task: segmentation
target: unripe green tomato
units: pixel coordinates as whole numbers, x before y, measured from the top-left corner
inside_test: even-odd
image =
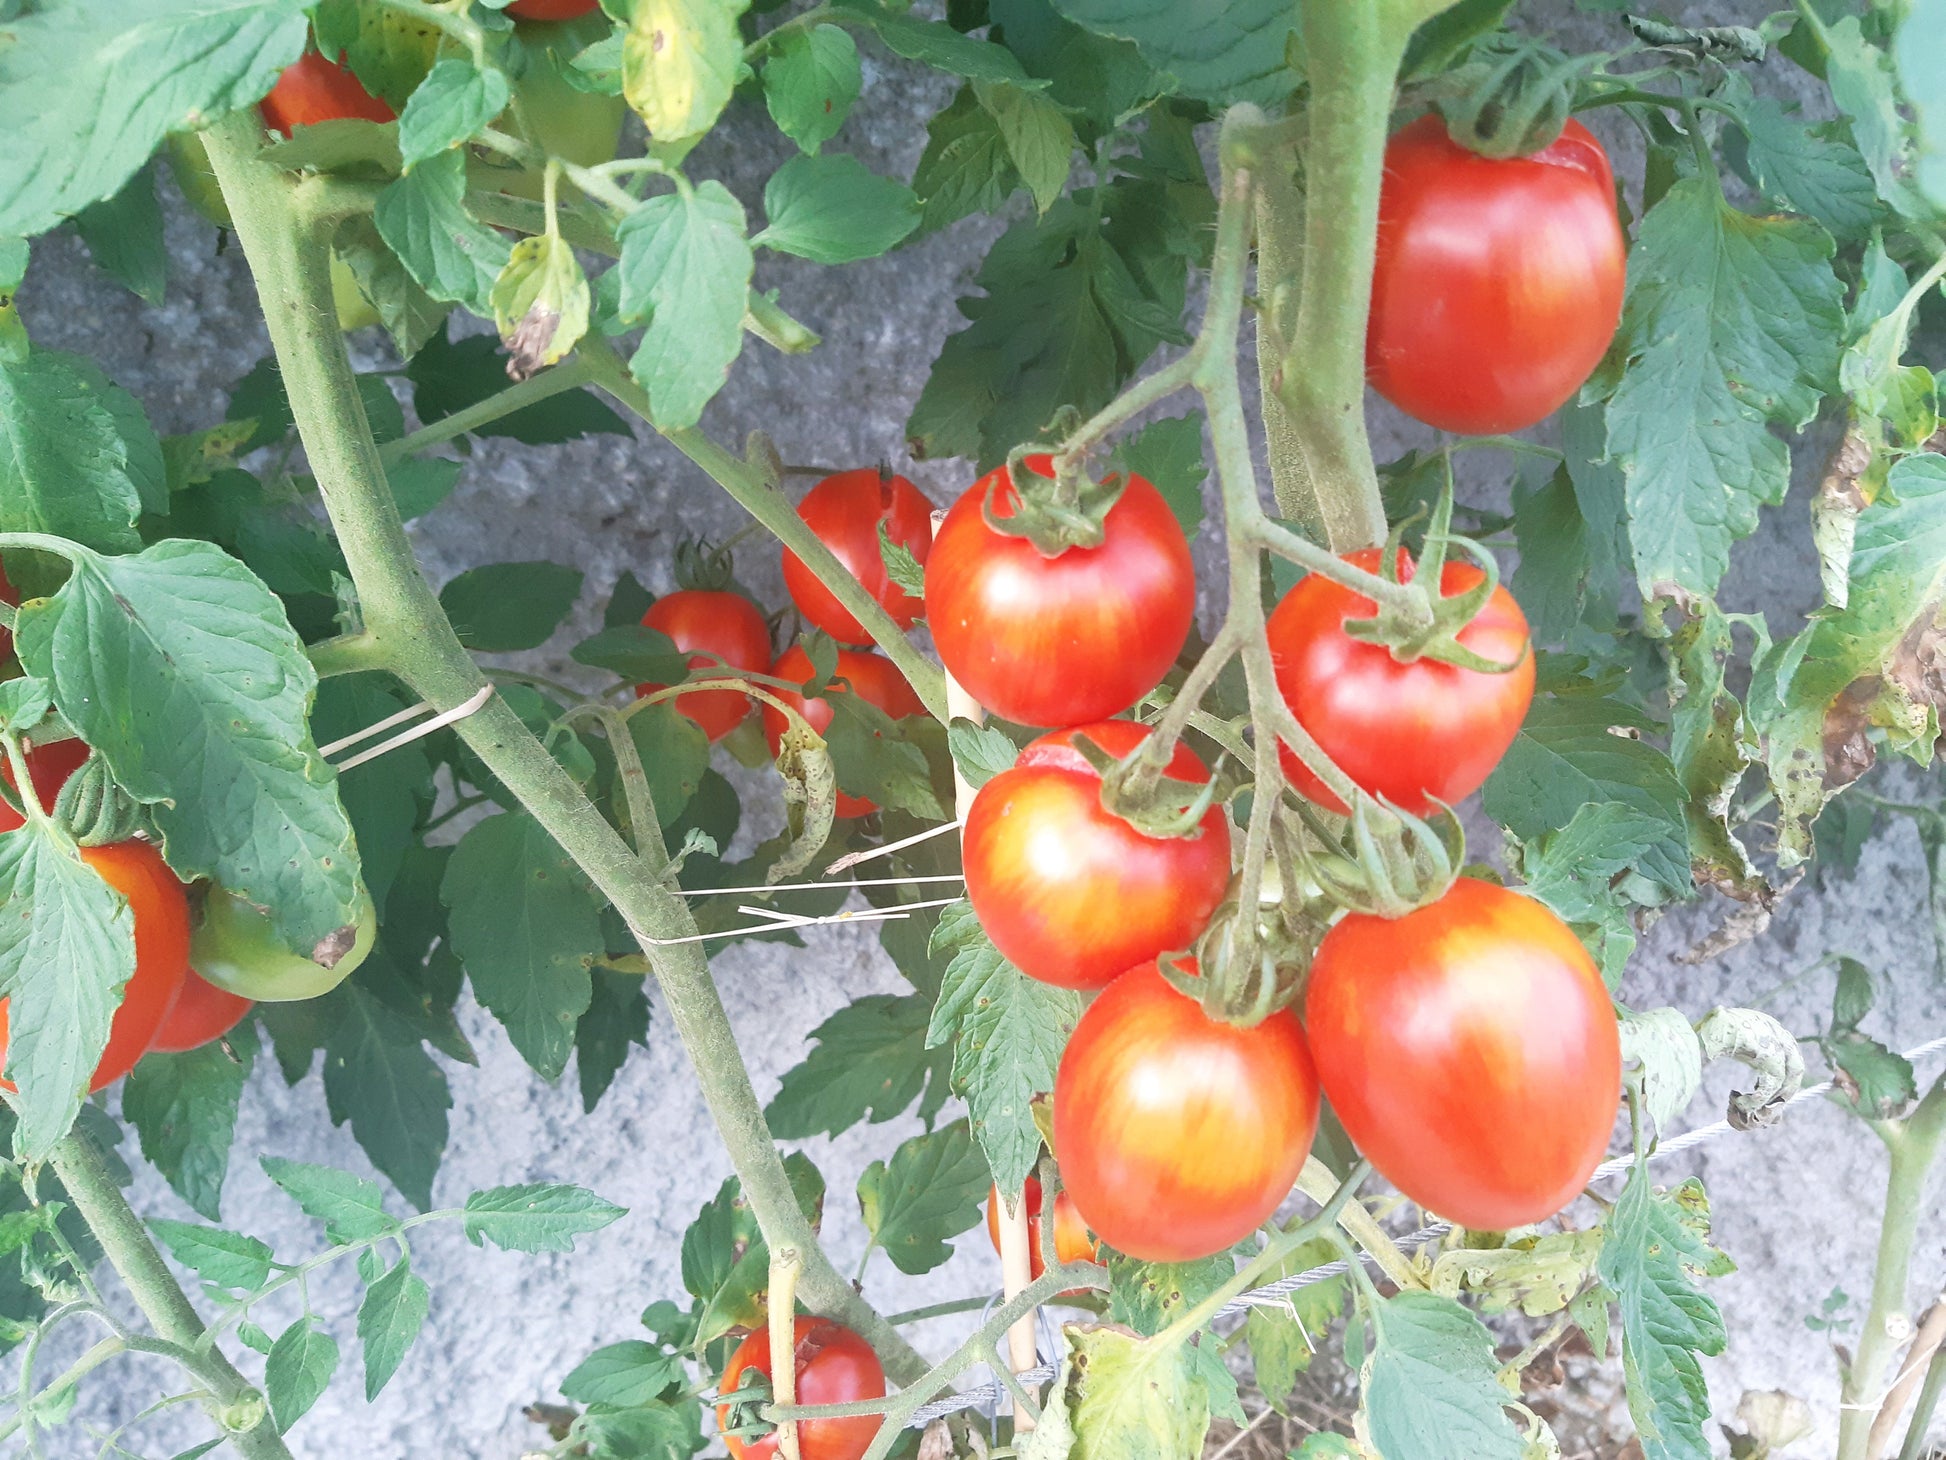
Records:
[[[377,929],[376,908],[363,886],[353,946],[329,968],[289,950],[279,939],[272,918],[250,902],[219,889],[212,889],[206,901],[202,923],[192,933],[189,964],[210,984],[257,1002],[285,1002],[314,998],[333,989],[361,965],[374,945]]]
[[[382,323],[382,316],[363,294],[351,269],[335,251],[330,259],[333,300],[341,330],[348,333],[365,327]]]
[[[517,30],[529,49],[529,65],[514,86],[528,127],[523,135],[550,154],[577,166],[593,166],[615,158],[627,105],[621,97],[587,92],[573,86],[562,73],[581,49],[610,30],[605,17],[595,16],[576,22],[522,24]],[[539,169],[521,169],[499,185],[509,194],[539,200],[543,195],[543,175]]]

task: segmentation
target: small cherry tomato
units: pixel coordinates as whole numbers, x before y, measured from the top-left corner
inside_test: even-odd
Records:
[[[1098,1258],[1099,1246],[1068,1191],[1062,1190],[1056,1195],[1053,1219],[1057,1265]],[[1044,1274],[1042,1222],[1043,1190],[1039,1179],[1029,1176],[1025,1183],[1031,1278],[1037,1280]],[[996,1253],[1001,1251],[1000,1223],[1002,1207],[997,1187],[990,1187],[986,1223],[990,1240]]]
[[[109,1038],[88,1087],[97,1092],[129,1072],[148,1049],[176,1003],[186,977],[189,960],[189,921],[183,887],[155,848],[145,841],[132,840],[80,849],[81,860],[127,900],[132,911],[136,964],[111,1023]],[[4,1067],[8,1032],[8,1001],[0,999],[0,1067]],[[13,1091],[13,1083],[0,1079],[0,1086]]]
[[[837,1404],[885,1396],[885,1377],[879,1359],[863,1338],[848,1328],[824,1318],[800,1316],[794,1322],[795,1403],[806,1405]],[[798,1429],[801,1460],[861,1460],[882,1425],[882,1416],[868,1415],[801,1421]],[[734,1393],[747,1370],[771,1377],[770,1336],[768,1326],[751,1332],[734,1351],[720,1379],[718,1393]],[[726,1435],[723,1440],[734,1460],[773,1460],[779,1450],[776,1433],[748,1441]],[[718,1426],[730,1424],[730,1406],[718,1405]]]
[[[1354,1143],[1404,1195],[1440,1216],[1472,1229],[1496,1231],[1546,1220],[1576,1197],[1607,1150],[1622,1086],[1618,1023],[1607,990],[1590,956],[1571,930],[1539,901],[1482,881],[1461,877],[1441,900],[1395,920],[1349,913],[1326,935],[1314,959],[1305,998],[1305,1022],[1325,1093]]]
[[[1440,117],[1428,114],[1399,131],[1387,147],[1367,348],[1368,375],[1375,390],[1407,413],[1438,428],[1475,436],[1523,429],[1546,417],[1570,398],[1603,358],[1619,322],[1626,275],[1626,251],[1609,160],[1601,145],[1578,121],[1570,120],[1558,140],[1531,156],[1489,160],[1451,140]]]
[[[43,810],[51,811],[62,787],[68,779],[87,759],[89,747],[77,738],[55,742],[29,750],[25,758],[36,796]],[[24,824],[24,818],[4,800],[0,800],[0,833],[15,830]],[[0,776],[9,788],[17,788],[10,760],[0,752]]]
[[[1102,1241],[1130,1256],[1150,1262],[1189,1262],[1224,1250],[1259,1228],[1287,1196],[1306,1160],[1318,1121],[1318,1085],[1303,1031],[1292,1011],[1282,1009],[1251,1029],[1211,1019],[1198,1003],[1175,990],[1152,964],[1131,970],[1108,987],[1083,1014],[1060,1060],[1054,1094],[1054,1147],[1064,1183],[1087,1225]]]
[[[252,1001],[216,987],[192,970],[187,973],[179,999],[150,1044],[151,1051],[171,1053],[193,1050],[226,1035],[237,1026],[253,1007]]]
[[[837,656],[836,677],[846,680],[852,691],[896,719],[925,713],[924,705],[896,667],[888,659],[869,653],[841,649]],[[812,729],[823,735],[836,713],[823,696],[805,701],[800,694],[772,687],[778,698],[799,711]],[[802,647],[793,645],[771,666],[771,676],[804,684],[811,679],[814,667]],[[766,704],[763,709],[763,722],[771,756],[776,757],[788,722],[783,713]],[[841,817],[859,817],[877,809],[869,798],[838,792],[835,813]]]
[[[690,652],[688,667],[721,677],[732,676],[739,671],[762,674],[769,668],[772,653],[769,631],[761,612],[744,595],[726,590],[683,589],[659,598],[643,616],[641,623],[666,635],[679,649]],[[739,690],[689,692],[674,698],[675,708],[702,728],[712,743],[730,733],[750,711],[751,699]],[[638,685],[638,698],[665,687],[661,684]],[[730,667],[726,669],[716,663],[717,658]]]
[[[989,488],[993,490],[993,514],[1000,520],[1013,516],[1019,499],[1004,466],[984,477],[962,496],[943,520],[927,562],[925,613],[947,672],[981,705],[1002,718],[1031,726],[1066,727],[1109,718],[1131,707],[1160,682],[1182,649],[1193,620],[1196,597],[1192,559],[1182,529],[1158,490],[1135,475],[1105,519],[1103,544],[1044,557],[1029,540],[993,532],[984,515]],[[1025,467],[1042,477],[1053,474],[1050,456],[1027,456]]]
[[[1231,873],[1230,830],[1221,804],[1208,809],[1195,836],[1153,839],[1102,807],[1101,778],[1073,743],[1083,735],[1113,756],[1124,757],[1146,738],[1150,730],[1131,721],[1111,720],[1045,735],[1023,748],[1015,764],[982,785],[967,815],[964,836],[965,886],[976,915],[999,951],[1030,977],[1070,988],[1097,988],[1165,952],[1188,949],[1222,900]],[[1166,772],[1173,779],[1206,783],[1210,774],[1190,748],[1178,743]]]
[[[1527,622],[1512,595],[1500,586],[1458,637],[1460,645],[1490,660],[1515,666],[1502,674],[1473,670],[1425,656],[1401,663],[1388,647],[1354,638],[1343,631],[1345,622],[1370,617],[1377,609],[1371,600],[1315,572],[1300,580],[1269,615],[1266,627],[1278,689],[1295,717],[1334,762],[1360,787],[1419,816],[1432,812],[1432,799],[1454,806],[1484,783],[1515,738],[1531,702],[1536,671]],[[1347,808],[1285,747],[1283,766],[1296,789],[1320,805],[1342,814]],[[1484,574],[1471,562],[1447,561],[1442,574],[1442,592],[1450,597],[1479,583]],[[1382,551],[1373,547],[1347,555],[1346,561],[1376,572]],[[1410,582],[1413,562],[1401,549],[1398,576]]]
[[[573,19],[590,13],[597,8],[599,0],[515,0],[506,9],[506,13],[517,19],[531,21],[557,21]]]
[[[246,900],[220,889],[212,889],[205,902],[203,921],[194,929],[190,958],[203,979],[232,994],[258,1002],[285,1002],[314,998],[337,986],[363,963],[377,938],[377,915],[370,895],[361,889],[361,903],[352,943],[328,966],[286,948],[269,914]]]
[[[893,542],[908,549],[924,565],[932,543],[931,504],[906,478],[861,468],[827,477],[810,490],[798,507],[800,518],[902,628],[910,628],[924,605],[891,581],[884,564],[878,532],[881,521]],[[807,621],[844,643],[864,646],[874,641],[856,617],[815,577],[796,555],[786,550],[782,557],[784,582],[796,607]]]
[[[396,113],[383,101],[371,95],[348,68],[310,51],[286,69],[259,106],[267,127],[288,137],[295,128],[331,120],[358,119],[385,122],[396,121]]]

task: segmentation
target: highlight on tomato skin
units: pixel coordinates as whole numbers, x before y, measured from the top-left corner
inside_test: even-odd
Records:
[[[384,123],[396,120],[396,113],[384,101],[371,95],[349,68],[311,50],[285,70],[259,106],[267,127],[288,136],[298,127],[339,119],[361,119]]]
[[[1554,913],[1530,897],[1474,878],[1460,878],[1439,901],[1396,920],[1349,912],[1325,937],[1314,959],[1305,996],[1304,1021],[1325,1095],[1356,1146],[1397,1189],[1429,1211],[1464,1227],[1496,1231],[1546,1220],[1574,1200],[1608,1150],[1621,1092],[1620,1030],[1609,993],[1584,945]]]
[[[841,1324],[821,1317],[799,1316],[793,1321],[795,1401],[804,1405],[836,1404],[883,1397],[886,1392],[885,1374],[877,1356],[861,1336]],[[861,1460],[883,1423],[881,1415],[864,1415],[800,1421],[798,1434],[801,1460]],[[734,1351],[718,1382],[718,1393],[735,1393],[746,1371],[772,1376],[769,1326],[753,1330]],[[724,1434],[723,1440],[733,1460],[776,1460],[779,1443],[775,1431],[752,1441]],[[730,1425],[730,1405],[717,1406],[718,1427]]]
[[[927,562],[933,539],[932,504],[907,478],[868,468],[834,474],[818,482],[798,505],[798,516],[901,628],[911,628],[924,604],[892,581],[885,565],[878,529],[882,523],[891,542],[908,550],[922,566]],[[806,620],[846,645],[870,645],[874,640],[860,621],[788,548],[782,553],[783,579],[794,605]]]
[[[1195,836],[1151,838],[1101,805],[1101,777],[1073,743],[1083,736],[1117,759],[1132,752],[1151,732],[1133,721],[1110,720],[1044,735],[1023,749],[1014,765],[983,784],[968,811],[963,838],[967,895],[983,928],[1003,955],[1025,974],[1047,983],[1073,988],[1100,988],[1135,966],[1192,945],[1222,901],[1231,875],[1231,836],[1226,810],[1215,804],[1205,813]],[[1178,742],[1166,771],[1171,778],[1206,784],[1211,774],[1191,749]]]
[[[659,598],[643,615],[641,623],[666,635],[678,649],[690,652],[688,667],[730,677],[740,670],[760,674],[768,670],[772,652],[769,629],[760,610],[741,594],[727,590],[681,589]],[[697,724],[712,742],[722,739],[739,725],[751,708],[750,696],[736,690],[689,691],[674,698],[674,709]],[[667,687],[658,683],[637,686],[638,698]]]

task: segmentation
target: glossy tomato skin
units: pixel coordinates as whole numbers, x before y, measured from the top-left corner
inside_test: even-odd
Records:
[[[176,1003],[149,1045],[151,1051],[173,1053],[193,1050],[228,1034],[246,1017],[253,1006],[252,1001],[216,987],[205,980],[191,968],[188,972]]]
[[[599,0],[515,0],[507,8],[507,13],[516,19],[532,21],[557,21],[574,19],[589,14],[597,8]]]
[[[884,1371],[876,1355],[860,1335],[826,1318],[799,1316],[794,1323],[796,1403],[808,1405],[833,1404],[883,1397],[886,1391]],[[870,1415],[802,1421],[799,1428],[801,1460],[860,1460],[883,1423],[880,1416]],[[771,1376],[768,1327],[751,1332],[734,1352],[718,1383],[719,1393],[733,1393],[746,1369]],[[726,1435],[723,1440],[734,1460],[773,1460],[779,1451],[776,1433],[748,1442]],[[718,1406],[718,1425],[729,1423],[729,1406]]]
[[[26,756],[29,773],[38,801],[44,810],[52,810],[57,796],[67,780],[87,759],[89,747],[79,739],[70,739],[31,749]],[[25,818],[0,799],[0,834],[23,826]],[[12,768],[0,752],[0,776],[10,789],[15,786]]]
[[[1367,351],[1368,374],[1374,389],[1407,413],[1435,427],[1473,436],[1518,430],[1535,424],[1566,402],[1600,363],[1619,322],[1627,271],[1610,161],[1600,143],[1574,119],[1553,144],[1530,157],[1490,160],[1451,140],[1440,117],[1428,114],[1401,130],[1387,146]]]
[[[1053,1222],[1057,1265],[1098,1258],[1099,1246],[1069,1193],[1064,1189],[1056,1195]],[[1042,1231],[1043,1189],[1038,1178],[1030,1176],[1025,1183],[1031,1278],[1037,1281],[1045,1272]],[[990,1187],[986,1220],[987,1230],[995,1253],[1001,1251],[1000,1224],[1002,1207],[997,1187]]]
[[[1101,778],[1073,744],[1082,735],[1118,758],[1127,755],[1149,735],[1148,728],[1127,720],[1110,720],[1044,735],[1023,749],[1014,765],[982,785],[968,812],[964,834],[965,885],[975,913],[998,949],[1022,971],[1044,982],[1072,988],[1098,988],[1164,952],[1188,949],[1222,900],[1231,872],[1231,835],[1223,806],[1211,806],[1193,838],[1150,838],[1101,806]],[[1178,743],[1166,772],[1171,778],[1207,783],[1210,772],[1187,746]]]
[[[191,958],[203,979],[236,996],[260,1002],[293,1002],[318,997],[344,981],[365,961],[377,939],[377,915],[373,900],[363,886],[352,942],[328,968],[286,947],[269,914],[248,901],[219,888],[211,890],[204,903],[202,921],[195,926],[191,940]]]
[[[739,670],[763,674],[771,661],[770,634],[761,612],[743,595],[729,591],[690,589],[676,591],[656,601],[643,616],[641,623],[668,636],[677,648],[692,653],[687,663],[691,669],[707,668],[725,675]],[[700,726],[713,743],[733,730],[749,712],[751,699],[737,690],[690,692],[676,697],[675,708]],[[638,697],[665,687],[658,684],[638,685]],[[710,656],[716,656],[733,668],[725,671]]]
[[[1483,672],[1424,657],[1402,664],[1387,647],[1351,638],[1343,623],[1372,616],[1372,601],[1318,573],[1303,578],[1268,615],[1267,631],[1278,688],[1297,720],[1355,783],[1419,816],[1432,812],[1431,797],[1452,806],[1479,788],[1511,745],[1531,703],[1536,672],[1526,619],[1510,593],[1498,586],[1480,613],[1459,633],[1459,644],[1497,663],[1519,662],[1505,673]],[[1284,769],[1299,792],[1341,814],[1347,808],[1285,747],[1281,752]],[[1442,593],[1452,595],[1479,583],[1484,575],[1473,563],[1448,561],[1442,575]],[[1376,573],[1382,551],[1374,547],[1347,555],[1347,561]],[[1401,550],[1400,578],[1411,580],[1412,560]]]
[[[837,656],[836,676],[849,682],[850,689],[895,719],[925,713],[924,705],[896,667],[888,660],[875,654],[841,649]],[[836,712],[822,696],[805,701],[801,694],[773,688],[778,698],[797,709],[813,729],[823,735]],[[771,667],[771,676],[803,684],[812,677],[814,667],[802,647],[793,644]],[[764,729],[771,756],[776,757],[788,722],[781,712],[766,704],[763,708]],[[838,792],[835,813],[841,817],[859,817],[877,810],[870,798]]]
[[[923,566],[932,545],[932,504],[907,479],[870,468],[835,474],[817,483],[798,506],[799,517],[902,628],[911,628],[923,604],[894,583],[887,574],[877,534],[882,521],[892,542],[907,548]],[[795,606],[806,620],[845,644],[868,645],[874,640],[857,618],[816,578],[797,556],[787,550],[782,555],[784,581]]]
[[[1127,709],[1158,684],[1180,653],[1194,618],[1194,569],[1183,532],[1160,493],[1147,480],[1134,476],[1105,520],[1105,541],[1097,548],[1073,548],[1047,559],[1027,540],[993,532],[982,513],[989,489],[994,489],[994,514],[1002,520],[1013,515],[1018,499],[1004,467],[984,477],[962,496],[942,522],[926,567],[926,617],[946,669],[977,702],[996,715],[1026,725],[1061,728],[1109,718]],[[1052,474],[1051,457],[1026,457],[1025,466],[1040,475]]]
[[[385,123],[396,120],[396,114],[384,101],[372,96],[349,69],[311,51],[287,68],[259,106],[267,127],[288,136],[296,127],[341,119],[362,119]]]
[[[1318,1086],[1303,1030],[1288,1008],[1247,1030],[1212,1019],[1195,1002],[1173,989],[1152,964],[1131,970],[1108,987],[1083,1014],[1061,1058],[1054,1095],[1054,1146],[1065,1186],[1088,1227],[1108,1245],[1147,1262],[1191,1261],[1222,1251],[1256,1230],[1288,1195],[1307,1157],[1318,1121]]]
[[[1462,877],[1440,901],[1396,920],[1350,913],[1327,934],[1314,960],[1305,1001],[1305,1022],[1325,1093],[1354,1143],[1401,1192],[1437,1215],[1475,1230],[1498,1230],[1545,1220],[1571,1202],[1605,1154],[1622,1088],[1618,1023],[1607,990],[1589,954],[1566,924],[1535,900],[1483,881]]]
[[[129,1072],[147,1050],[178,1000],[188,969],[189,921],[183,887],[152,845],[139,839],[80,849],[81,860],[128,900],[133,916],[136,965],[111,1024],[109,1038],[88,1086],[97,1092]],[[8,1032],[7,1002],[0,999],[0,1067],[4,1066]],[[12,1083],[0,1079],[0,1085],[12,1091]]]

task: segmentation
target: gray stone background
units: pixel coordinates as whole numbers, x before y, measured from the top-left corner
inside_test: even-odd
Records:
[[[435,1198],[454,1204],[476,1187],[531,1180],[581,1181],[630,1211],[573,1257],[530,1257],[470,1249],[455,1230],[433,1229],[415,1243],[415,1264],[434,1289],[426,1332],[378,1403],[364,1404],[353,1337],[357,1284],[327,1273],[311,1287],[314,1306],[346,1345],[345,1370],[291,1440],[299,1456],[464,1456],[506,1460],[546,1441],[520,1408],[559,1397],[555,1384],[591,1348],[638,1334],[637,1315],[654,1298],[680,1296],[677,1250],[682,1230],[730,1170],[663,1013],[594,1115],[583,1116],[572,1078],[548,1088],[525,1067],[491,1019],[469,1002],[461,1010],[482,1066],[452,1066],[452,1133]],[[1871,1133],[1823,1103],[1805,1103],[1779,1129],[1725,1139],[1662,1167],[1666,1179],[1698,1173],[1714,1196],[1718,1239],[1741,1269],[1712,1287],[1732,1333],[1728,1353],[1707,1365],[1717,1416],[1729,1419],[1744,1391],[1786,1389],[1812,1403],[1819,1429],[1787,1454],[1829,1454],[1835,1425],[1838,1370],[1829,1339],[1804,1323],[1835,1288],[1855,1296],[1839,1317],[1862,1318],[1886,1163]],[[962,466],[909,461],[901,427],[995,228],[977,220],[874,261],[831,271],[765,256],[757,280],[825,337],[815,354],[790,360],[752,342],[704,425],[726,442],[760,426],[792,461],[844,466],[889,460],[943,505],[968,482]],[[560,672],[567,645],[595,626],[608,587],[624,569],[666,590],[674,538],[700,530],[721,537],[742,524],[741,512],[687,461],[646,434],[538,449],[494,441],[475,452],[453,497],[412,529],[423,566],[436,583],[475,563],[543,557],[584,569],[590,586],[574,622],[534,662]],[[1892,822],[1866,848],[1855,876],[1793,893],[1766,934],[1701,967],[1677,959],[1731,910],[1714,898],[1673,912],[1645,937],[1623,989],[1633,1007],[1673,1004],[1695,1018],[1717,1003],[1755,1004],[1808,1032],[1829,1009],[1829,974],[1798,977],[1827,953],[1851,953],[1887,977],[1874,1031],[1904,1049],[1946,1031],[1946,995],[1925,917],[1925,864],[1909,824]],[[230,386],[267,348],[243,261],[164,186],[173,266],[166,303],[150,309],[101,277],[68,234],[37,242],[20,309],[38,344],[85,351],[144,403],[161,432],[192,430],[220,419]],[[817,933],[808,949],[730,945],[713,965],[759,1090],[767,1099],[817,1023],[856,996],[903,987],[868,930]],[[262,1152],[370,1171],[349,1132],[329,1125],[316,1075],[291,1090],[265,1059],[245,1096],[224,1221],[272,1241],[285,1259],[314,1250],[319,1237],[255,1168]],[[1743,549],[1727,597],[1787,629],[1818,597],[1804,506],[1824,453],[1801,442],[1798,489]],[[947,83],[868,55],[864,97],[836,144],[887,175],[908,176]],[[826,1233],[841,1268],[855,1264],[864,1239],[851,1191],[862,1167],[917,1128],[904,1120],[806,1144],[830,1183]],[[999,1264],[975,1231],[948,1265],[923,1279],[905,1279],[880,1255],[869,1268],[867,1294],[886,1311],[996,1288]],[[722,177],[757,213],[762,182],[790,146],[758,114],[732,115],[691,172]],[[159,1395],[147,1370],[123,1369],[100,1382],[104,1412],[124,1420]],[[1915,1306],[1946,1282],[1946,1228],[1925,1222],[1913,1271]],[[769,602],[784,603],[775,550],[750,541],[738,552],[739,575]],[[1425,433],[1379,406],[1373,419],[1381,459],[1422,441]],[[149,1215],[192,1216],[137,1159],[136,1204]],[[1716,1070],[1678,1129],[1717,1119],[1735,1073]],[[1693,24],[1756,19],[1768,6],[1683,6]],[[956,1344],[963,1318],[921,1325],[915,1340],[935,1354]],[[137,1450],[165,1454],[193,1429],[164,1421]],[[1604,117],[1620,175],[1640,175],[1631,142]],[[1568,39],[1615,40],[1586,17],[1559,15]],[[371,331],[354,343],[362,367],[387,362]],[[1213,566],[1203,577],[1205,615],[1222,597]],[[94,1454],[70,1432],[49,1453]]]

